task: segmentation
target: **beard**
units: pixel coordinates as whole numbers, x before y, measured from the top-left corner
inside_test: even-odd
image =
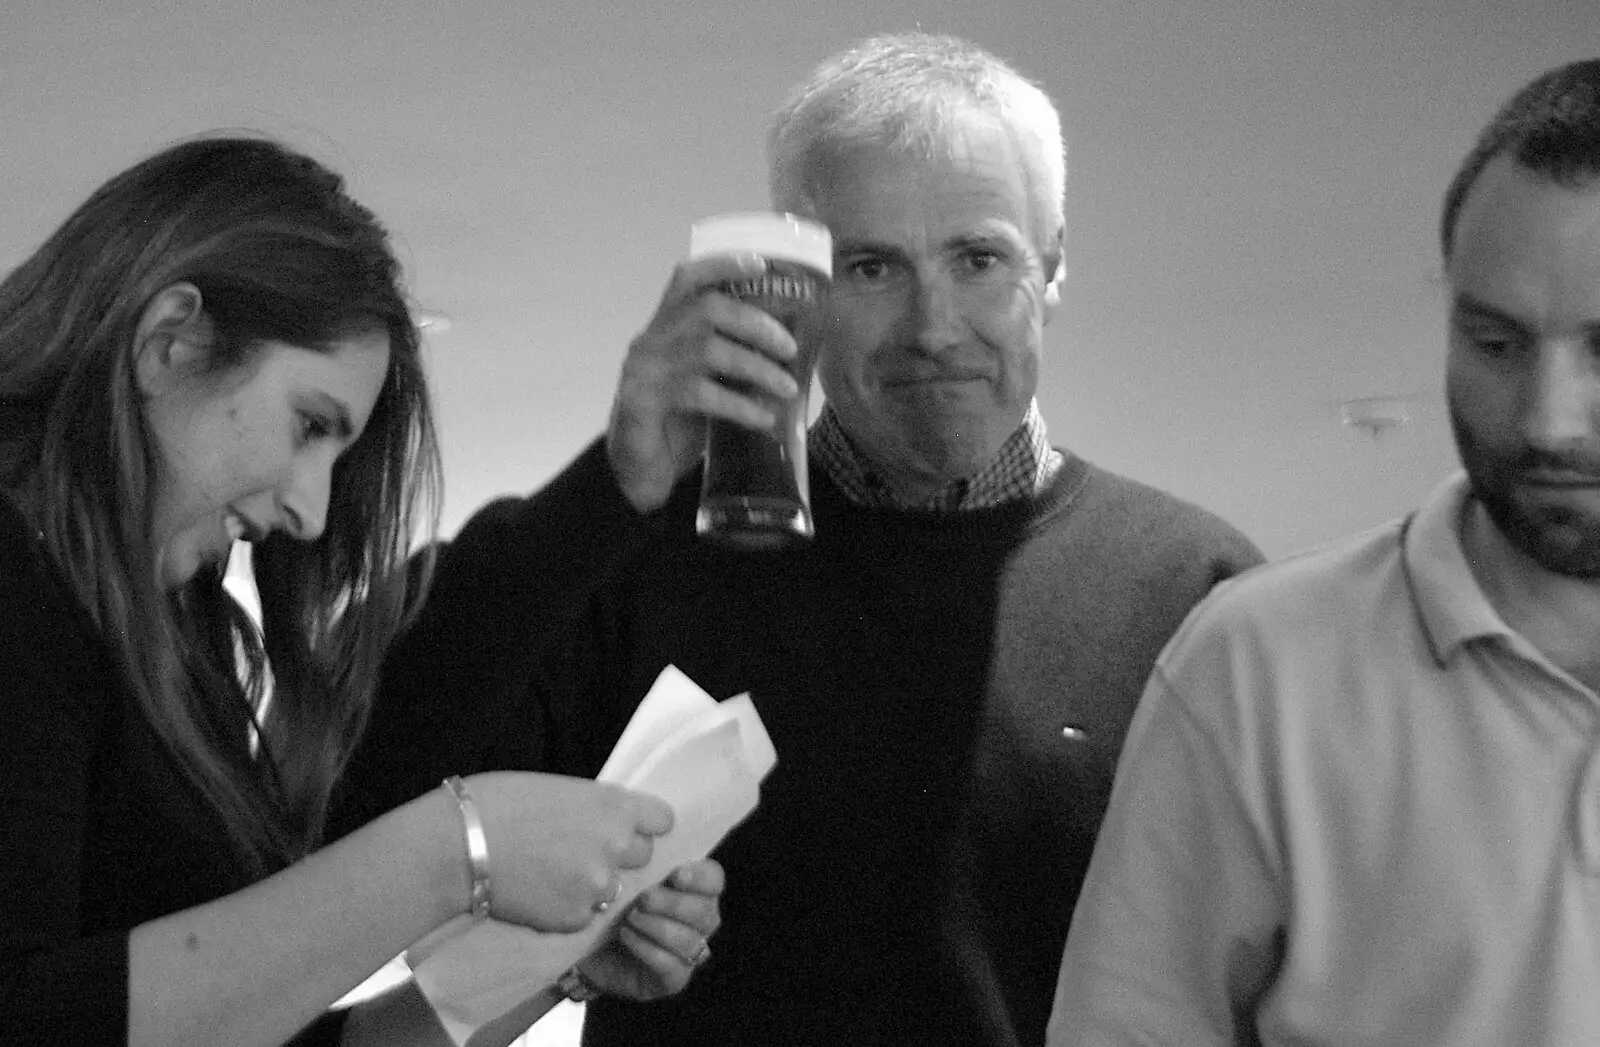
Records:
[[[1600,480],[1600,460],[1572,453],[1544,451],[1522,445],[1508,452],[1482,445],[1452,404],[1451,423],[1460,457],[1470,481],[1473,494],[1483,505],[1495,527],[1516,549],[1553,574],[1586,579],[1600,578],[1600,514],[1554,498],[1527,482],[1530,471],[1589,474]]]

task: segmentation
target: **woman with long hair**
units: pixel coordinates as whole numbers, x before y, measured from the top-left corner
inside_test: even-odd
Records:
[[[265,139],[212,137],[171,147],[108,181],[0,285],[0,987],[0,1025],[7,1043],[254,1044],[361,1042],[363,1035],[443,1035],[411,988],[334,1017],[328,1007],[405,947],[465,911],[555,932],[584,928],[672,821],[658,799],[583,780],[509,771],[452,780],[322,847],[331,793],[367,719],[384,654],[426,591],[429,562],[409,551],[434,528],[439,465],[416,334],[384,228],[317,162]],[[585,971],[603,990],[650,995],[681,989],[717,922],[721,869],[701,861],[643,896],[613,946]],[[238,539],[249,540],[262,605],[259,627],[223,589],[224,562]]]

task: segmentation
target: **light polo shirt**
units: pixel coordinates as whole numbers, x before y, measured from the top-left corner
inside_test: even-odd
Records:
[[[1459,541],[1468,485],[1459,475],[1440,487],[1417,514],[1349,541],[1256,569],[1220,587],[1194,611],[1160,657],[1129,732],[1107,814],[1066,947],[1048,1041],[1052,1046],[1262,1044],[1268,1047],[1600,1046],[1600,702],[1504,625],[1475,583]]]

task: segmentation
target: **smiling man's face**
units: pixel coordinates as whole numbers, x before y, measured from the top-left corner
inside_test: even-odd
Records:
[[[821,386],[846,432],[889,484],[904,496],[930,494],[949,481],[973,475],[992,460],[1007,437],[1019,427],[1037,386],[1041,338],[1057,294],[1050,281],[1060,262],[1059,230],[1045,230],[1037,163],[1028,164],[1014,134],[993,118],[974,112],[959,122],[943,155],[927,158],[867,145],[837,148],[821,159],[813,173],[812,210],[834,236],[834,282],[827,309],[815,330]]]

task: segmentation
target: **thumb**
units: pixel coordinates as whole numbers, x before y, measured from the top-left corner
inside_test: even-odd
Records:
[[[675,815],[671,806],[662,799],[646,793],[633,793],[636,800],[635,814],[637,831],[650,836],[662,835],[670,831],[675,821]]]

